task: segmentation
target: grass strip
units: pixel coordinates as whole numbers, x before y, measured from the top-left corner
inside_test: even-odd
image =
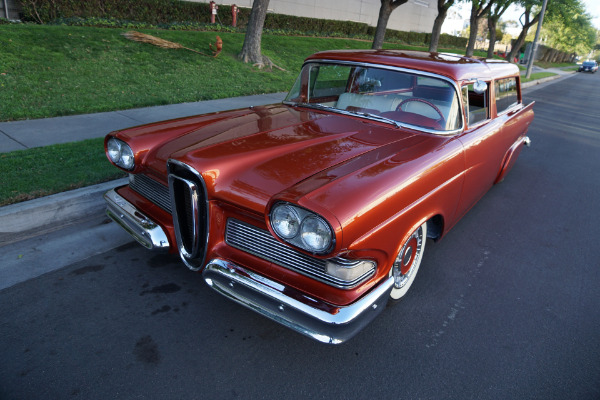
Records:
[[[2,181],[0,188],[0,206],[19,202],[124,177],[125,173],[109,163],[105,155],[103,147],[103,138],[96,138],[83,141],[22,150],[0,154],[0,174]]]
[[[522,76],[522,83],[545,78],[548,77],[557,75],[556,73],[548,72],[540,72],[536,73],[532,73],[529,79],[524,77],[526,76]]]

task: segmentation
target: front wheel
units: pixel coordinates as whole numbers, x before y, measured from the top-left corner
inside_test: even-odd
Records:
[[[399,300],[407,293],[417,274],[425,248],[427,233],[427,224],[426,222],[416,229],[403,245],[396,258],[391,269],[390,274],[394,279],[394,284],[390,295],[393,300]]]

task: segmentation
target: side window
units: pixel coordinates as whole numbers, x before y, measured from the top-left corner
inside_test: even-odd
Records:
[[[462,88],[463,101],[465,106],[465,110],[467,117],[468,125],[471,126],[476,124],[489,118],[489,97],[488,93],[489,89],[489,82],[488,84],[488,88],[484,93],[479,94],[474,91],[473,84],[468,84]]]
[[[516,78],[511,78],[501,79],[495,82],[495,91],[496,103],[497,115],[503,112],[518,102],[517,89]]]

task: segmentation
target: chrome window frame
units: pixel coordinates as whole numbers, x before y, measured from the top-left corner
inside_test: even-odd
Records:
[[[469,130],[477,127],[492,121],[490,99],[491,85],[492,81],[495,85],[495,79],[489,78],[491,79],[480,79],[488,85],[486,90],[487,96],[487,116],[484,120],[479,121],[472,125],[468,124],[465,115],[465,127]],[[461,102],[463,102],[463,110],[464,112],[468,106],[468,95],[467,97],[467,101],[466,103],[462,93],[462,89],[467,89],[467,95],[468,93],[468,86],[473,84],[479,79],[470,79],[462,82],[461,87]],[[467,113],[463,112],[463,115]]]
[[[370,63],[341,60],[321,59],[312,59],[303,63],[301,70],[308,64],[337,64],[361,67],[384,69],[389,70],[408,73],[440,79],[450,83],[454,89],[460,106],[461,100],[460,92],[458,83],[452,79],[438,74],[418,70],[402,67],[391,66],[387,65]],[[451,136],[462,132],[465,128],[467,126],[463,109],[461,109],[461,127],[450,131],[440,131],[406,123],[399,121],[397,121],[401,127],[413,129],[418,131],[432,134],[440,136]],[[287,101],[283,101],[283,104],[295,106],[302,106],[293,102]],[[360,118],[362,116],[352,114],[352,115]]]
[[[498,79],[494,79],[494,98],[496,117],[504,115],[508,113],[516,110],[522,104],[522,100],[519,99],[519,83],[517,80],[517,76],[506,76]],[[515,88],[517,96],[517,101],[511,104],[510,106],[499,113],[497,106],[497,97],[495,92],[498,81],[506,79],[510,79],[515,78]]]

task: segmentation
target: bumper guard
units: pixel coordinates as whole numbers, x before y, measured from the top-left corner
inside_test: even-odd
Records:
[[[169,250],[169,244],[168,237],[160,226],[142,213],[135,207],[116,192],[114,188],[104,194],[104,198],[107,203],[107,208],[106,213],[109,217],[123,228],[137,241],[145,247],[151,250]]]

